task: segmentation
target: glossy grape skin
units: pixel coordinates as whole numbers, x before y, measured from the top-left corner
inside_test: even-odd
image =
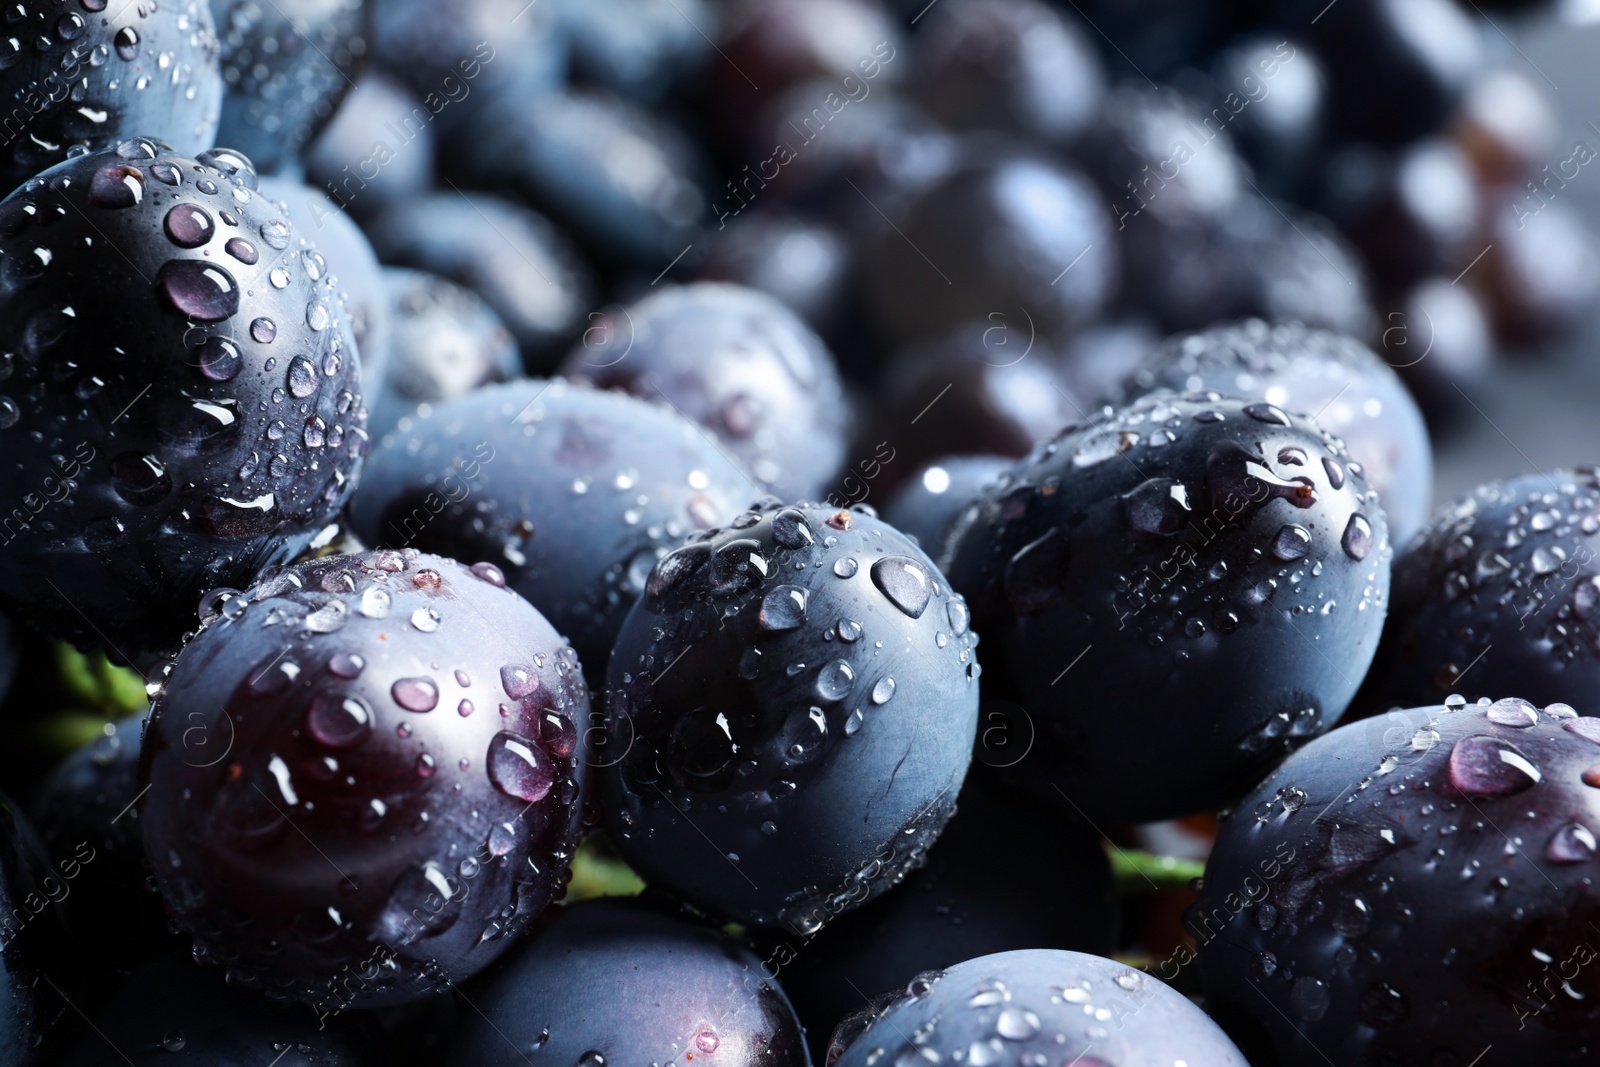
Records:
[[[473,1002],[478,1008],[460,1027],[448,1061],[494,1067],[526,1064],[527,1053],[551,1063],[732,1063],[754,1067],[810,1067],[799,1023],[781,988],[762,972],[760,959],[723,932],[633,899],[592,900],[565,908],[550,926],[512,953],[474,983]]]
[[[1257,319],[1168,338],[1123,385],[1119,395],[1126,398],[1155,388],[1215,390],[1226,395],[1271,402],[1291,412],[1315,417],[1318,425],[1339,437],[1362,467],[1365,479],[1380,495],[1394,544],[1405,545],[1425,521],[1432,497],[1432,449],[1425,424],[1414,400],[1392,369],[1370,349],[1354,339],[1292,323],[1270,324]],[[1405,350],[1398,345],[1385,354],[1399,362]],[[1419,323],[1417,345],[1429,343]]]
[[[796,314],[768,294],[741,286],[703,282],[659,291],[632,305],[599,315],[563,364],[561,373],[653,401],[663,401],[709,430],[725,450],[744,464],[765,490],[788,501],[817,498],[842,461],[846,442],[847,413],[837,370],[829,349]]]
[[[224,83],[219,68],[220,49],[209,4],[201,0],[174,0],[159,4],[127,5],[85,4],[73,11],[57,0],[18,0],[6,12],[5,67],[0,76],[0,93],[8,102],[4,117],[5,159],[0,171],[0,192],[11,192],[28,179],[69,157],[70,148],[107,149],[126,137],[150,137],[170,144],[179,155],[192,156],[216,146]]]
[[[586,316],[594,301],[592,274],[565,235],[543,216],[521,204],[488,194],[433,193],[418,198],[397,200],[380,210],[364,229],[384,265],[409,267],[438,274],[477,292],[499,314],[516,337],[529,371],[551,370],[570,343],[588,324]]]
[[[1026,1055],[1047,1063],[1076,1056],[1077,1067],[1167,1067],[1180,1061],[1208,1067],[1248,1067],[1243,1057],[1217,1026],[1194,1004],[1158,980],[1107,958],[1063,950],[1025,949],[984,956],[920,976],[878,1013],[843,1023],[830,1041],[827,1067],[869,1067],[887,1055],[907,1062],[945,1060],[957,1053],[999,1063],[1024,1063]]]
[[[943,561],[947,534],[952,524],[984,487],[1014,465],[1014,458],[992,455],[947,457],[918,470],[889,497],[883,512],[884,520],[911,536],[936,563]]]
[[[911,868],[945,823],[970,761],[977,716],[977,664],[965,605],[916,546],[861,505],[850,511],[812,505],[785,507],[770,501],[660,560],[618,635],[606,682],[610,766],[604,770],[608,827],[621,854],[649,882],[736,920],[811,934],[834,916],[889,889]]]
[[[328,1010],[404,1003],[436,993],[487,965],[562,891],[581,816],[578,794],[588,720],[588,696],[577,657],[537,611],[508,588],[498,570],[404,550],[327,557],[269,574],[258,587],[225,601],[176,660],[151,713],[141,756],[141,823],[164,897],[195,943],[197,959],[223,966],[231,982]]]
[[[329,540],[366,446],[358,353],[324,255],[261,193],[247,159],[223,149],[187,160],[143,138],[62,163],[6,198],[0,256],[10,266],[0,303],[0,331],[25,340],[6,360],[0,497],[9,504],[0,599],[36,625],[85,647],[98,646],[125,660],[171,650],[194,624],[196,602],[214,585],[243,585],[262,568]]]
[[[458,558],[489,559],[504,570],[510,585],[538,607],[573,644],[594,679],[602,678],[617,631],[656,561],[691,531],[724,522],[762,488],[708,439],[706,432],[670,410],[629,396],[554,379],[522,381],[487,387],[430,408],[381,443],[352,505],[352,526],[372,546],[412,546]]]
[[[1453,696],[1447,704],[1399,710],[1340,728],[1299,750],[1246,797],[1223,826],[1207,865],[1203,893],[1188,915],[1209,1007],[1261,1067],[1300,1065],[1319,1053],[1336,1063],[1378,1062],[1414,1067],[1450,1062],[1508,1065],[1587,1062],[1593,1057],[1596,983],[1592,921],[1600,910],[1591,870],[1600,799],[1586,781],[1600,753],[1600,722],[1559,703],[1540,709],[1518,698],[1472,704]]]
[[[338,109],[369,47],[363,36],[368,18],[366,0],[297,0],[287,11],[276,3],[253,0],[210,0],[220,47],[221,73],[226,86],[217,136],[219,142],[247,154],[264,173],[275,173],[295,162],[303,148]]]
[[[988,695],[1021,704],[1038,732],[1031,755],[1001,773],[1066,813],[1093,820],[1142,822],[1192,813],[1235,797],[1279,757],[1335,720],[1351,700],[1377,644],[1388,597],[1390,552],[1382,510],[1340,442],[1299,415],[1218,395],[1157,392],[1045,441],[970,507],[951,534],[950,579],[972,604],[974,623],[1000,667]]]
[[[1396,561],[1390,616],[1357,711],[1369,714],[1395,704],[1407,706],[1439,701],[1454,692],[1473,698],[1506,692],[1513,683],[1534,702],[1568,701],[1581,708],[1600,695],[1600,628],[1594,620],[1600,577],[1600,481],[1592,468],[1531,474],[1486,484],[1440,509]]]

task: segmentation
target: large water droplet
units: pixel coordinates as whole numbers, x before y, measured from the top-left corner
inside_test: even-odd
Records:
[[[784,508],[777,512],[772,518],[772,529],[774,540],[782,547],[792,549],[802,548],[813,543],[814,537],[802,512],[794,508]]]
[[[1449,770],[1452,786],[1468,797],[1513,795],[1529,788],[1541,781],[1542,773],[1514,746],[1497,738],[1475,734],[1457,741],[1450,753]]]
[[[1573,822],[1564,826],[1551,837],[1546,846],[1545,853],[1546,857],[1554,862],[1568,864],[1587,862],[1595,856],[1597,849],[1597,842],[1593,833],[1581,823]]]
[[[113,39],[113,45],[119,57],[125,61],[132,61],[138,58],[140,37],[136,30],[131,27],[123,27],[117,31]]]
[[[769,591],[763,598],[759,616],[760,627],[770,631],[783,631],[796,629],[806,622],[807,594],[805,589],[792,585],[780,585]]]
[[[1353,514],[1349,520],[1341,541],[1344,551],[1353,559],[1359,561],[1365,559],[1372,547],[1373,533],[1368,520],[1360,514]]]
[[[1303,558],[1309,550],[1312,540],[1311,534],[1304,528],[1295,524],[1287,524],[1281,528],[1273,542],[1272,549],[1273,555],[1280,560],[1288,562]]]
[[[200,260],[173,260],[167,262],[159,272],[157,282],[172,304],[181,312],[199,322],[215,322],[227,319],[237,312],[240,298],[237,284],[231,274],[219,266]]]
[[[371,734],[373,726],[372,710],[359,697],[337,692],[322,692],[313,697],[307,712],[307,727],[314,737],[323,744],[335,748],[349,748],[360,744]]]
[[[315,369],[309,360],[302,356],[297,356],[291,360],[287,374],[287,386],[291,395],[297,398],[305,398],[317,389],[318,379]]]
[[[530,739],[508,731],[501,731],[490,741],[486,761],[487,773],[492,783],[505,794],[529,803],[537,802],[548,794],[555,780],[554,767],[548,756]]]
[[[163,223],[164,229],[170,241],[179,247],[187,249],[199,247],[209,241],[215,231],[215,225],[209,213],[197,205],[189,204],[179,204],[168,210]]]
[[[107,166],[96,172],[91,182],[88,200],[96,206],[115,209],[131,207],[141,202],[144,189],[144,175],[135,166]]]
[[[161,461],[151,454],[140,452],[126,452],[115,457],[111,462],[112,485],[117,494],[129,503],[139,506],[146,506],[159,502],[171,492],[172,480]]]
[[[439,695],[437,686],[432,679],[424,677],[410,677],[397,680],[391,687],[391,696],[400,707],[413,712],[429,712],[437,706]]]
[[[409,868],[396,879],[388,901],[378,920],[378,930],[383,942],[395,946],[409,946],[425,938],[436,936],[448,930],[458,919],[467,894],[464,886],[455,879],[438,863],[429,861],[419,866]]]
[[[1538,721],[1538,711],[1530,702],[1516,698],[1509,698],[1495,701],[1486,711],[1487,718],[1498,725],[1520,729],[1533,727]]]
[[[1129,526],[1140,533],[1169,536],[1182,530],[1188,522],[1190,508],[1187,489],[1182,483],[1169,478],[1150,478],[1122,496],[1124,514]]]
[[[238,346],[231,340],[221,337],[209,337],[196,352],[196,364],[203,375],[211,380],[221,382],[229,381],[238,375],[243,366],[243,356]]]
[[[1320,1021],[1326,1014],[1331,1003],[1331,996],[1327,984],[1321,980],[1311,976],[1302,976],[1296,980],[1291,989],[1290,1001],[1292,1010],[1300,1018],[1310,1022]]]
[[[855,672],[846,660],[836,659],[826,664],[819,670],[815,684],[815,691],[820,699],[826,702],[833,702],[843,699],[851,690],[855,677]]]

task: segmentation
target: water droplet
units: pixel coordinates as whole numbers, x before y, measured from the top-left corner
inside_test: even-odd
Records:
[[[508,731],[501,731],[491,740],[486,759],[487,773],[492,783],[501,791],[509,796],[531,803],[541,800],[548,794],[555,780],[555,772],[551,761],[532,740]]]
[[[111,462],[112,485],[117,494],[129,503],[139,506],[146,506],[159,502],[171,492],[172,480],[161,461],[151,454],[139,452],[126,452],[115,457]]]
[[[1587,862],[1595,856],[1597,849],[1597,842],[1593,833],[1581,823],[1573,822],[1565,825],[1552,836],[1546,845],[1545,856],[1554,862],[1567,864]]]
[[[176,1053],[181,1052],[185,1049],[187,1042],[186,1036],[181,1029],[173,1029],[165,1032],[162,1039],[162,1048],[169,1053]]]
[[[767,631],[784,631],[798,628],[806,622],[807,594],[805,589],[792,585],[780,585],[769,591],[763,598],[759,616],[759,625]]]
[[[881,705],[889,701],[895,692],[896,684],[892,677],[885,676],[874,685],[870,696],[873,704]]]
[[[138,58],[140,37],[135,29],[131,27],[123,27],[117,31],[113,39],[113,45],[119,57],[125,61],[132,61]]]
[[[1253,419],[1265,423],[1287,427],[1292,425],[1290,418],[1284,411],[1270,403],[1253,403],[1244,407],[1244,412]]]
[[[1364,516],[1355,514],[1350,517],[1341,541],[1344,551],[1353,559],[1359,561],[1365,559],[1372,547],[1373,536],[1371,526]]]
[[[1386,982],[1378,982],[1363,995],[1359,1003],[1359,1010],[1362,1020],[1375,1029],[1388,1028],[1404,1020],[1408,1015],[1409,1007],[1403,996]]]
[[[197,205],[179,204],[169,210],[165,216],[163,226],[170,241],[179,247],[189,249],[205,245],[214,233],[215,225],[209,213]]]
[[[1495,702],[1486,710],[1487,718],[1498,725],[1519,729],[1532,727],[1538,723],[1538,713],[1534,705],[1524,700],[1513,698],[1507,698]]]
[[[815,684],[815,691],[820,699],[826,702],[836,702],[848,695],[851,690],[855,677],[855,672],[846,660],[836,659],[826,664],[819,670]]]
[[[1311,534],[1304,528],[1295,524],[1287,524],[1281,528],[1273,542],[1272,551],[1275,557],[1286,562],[1301,559],[1306,555],[1312,542]]]
[[[532,668],[524,665],[508,665],[501,668],[500,676],[502,687],[511,699],[520,700],[533,694],[540,686],[539,678]]]
[[[391,696],[400,707],[413,712],[429,712],[437,706],[439,695],[437,686],[432,679],[424,677],[410,677],[397,680],[391,687]]]
[[[862,626],[853,620],[841,619],[836,627],[839,640],[845,643],[853,643],[860,639],[863,632]]]
[[[1016,1041],[1026,1040],[1036,1035],[1040,1029],[1040,1021],[1033,1012],[1014,1007],[1007,1007],[1001,1011],[996,1019],[996,1033],[1004,1039]]]
[[[365,660],[360,654],[340,651],[329,658],[328,670],[335,676],[349,680],[360,676],[365,666]]]
[[[1182,483],[1169,478],[1150,478],[1122,496],[1124,515],[1129,525],[1138,532],[1169,537],[1187,526],[1190,508],[1187,489]]]
[[[386,618],[389,614],[391,606],[391,595],[387,590],[377,587],[370,587],[363,591],[358,607],[359,612],[365,617],[376,619]]]
[[[480,562],[472,565],[469,569],[472,574],[487,583],[498,588],[506,588],[506,580],[503,572],[494,563]]]
[[[1290,1000],[1292,1009],[1299,1018],[1312,1022],[1319,1021],[1325,1016],[1331,1003],[1330,991],[1326,983],[1319,979],[1309,976],[1302,976],[1296,980],[1292,987]]]
[[[1470,797],[1511,795],[1532,787],[1542,779],[1542,773],[1514,746],[1491,736],[1475,735],[1462,738],[1455,743],[1449,758],[1449,772],[1452,785],[1463,794]]]
[[[211,380],[221,382],[229,381],[238,375],[243,366],[242,353],[236,344],[227,338],[219,337],[209,337],[196,352],[196,364],[203,375]]]
[[[305,398],[316,390],[318,381],[315,369],[309,360],[302,356],[296,356],[290,363],[287,375],[287,384],[290,394],[297,398]]]
[[[255,246],[247,240],[237,237],[233,237],[226,242],[224,248],[228,254],[245,265],[255,265],[259,259],[259,253]]]
[[[855,559],[850,557],[844,557],[835,561],[832,568],[834,574],[841,578],[852,578],[857,572],[860,566]]]
[[[914,619],[922,617],[932,595],[932,580],[926,568],[914,559],[904,556],[886,556],[875,562],[871,570],[872,580],[879,590],[906,615]]]
[[[396,946],[409,946],[425,938],[436,936],[448,930],[459,917],[466,895],[465,887],[452,878],[437,862],[429,861],[421,865],[407,869],[396,879],[388,901],[377,921],[378,929],[383,942]]]
[[[1138,433],[1125,430],[1104,430],[1091,436],[1078,446],[1072,456],[1073,466],[1080,468],[1095,465],[1125,452],[1137,444],[1140,438]]]
[[[802,512],[794,508],[784,508],[777,512],[772,518],[772,531],[774,539],[780,546],[790,549],[799,549],[814,543],[814,537]]]
[[[96,206],[113,209],[132,207],[141,202],[144,189],[144,175],[137,167],[112,165],[97,171],[91,181],[88,196],[89,201]]]
[[[439,629],[441,622],[441,617],[438,611],[431,607],[419,607],[413,611],[410,617],[411,625],[419,631],[426,633],[433,633]]]
[[[223,268],[201,260],[173,260],[167,262],[158,273],[157,283],[177,310],[199,322],[213,322],[225,320],[238,311],[239,291],[234,278]]]
[[[263,223],[259,230],[261,238],[267,245],[275,250],[282,250],[286,248],[290,240],[291,232],[289,224],[282,220],[274,219]]]
[[[371,734],[373,727],[373,715],[369,706],[358,697],[338,692],[322,692],[314,696],[308,708],[306,719],[308,729],[319,742],[333,748],[349,748],[361,744]]]

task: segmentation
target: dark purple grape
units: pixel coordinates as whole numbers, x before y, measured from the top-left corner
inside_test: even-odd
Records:
[[[570,640],[596,681],[601,678],[621,621],[644,588],[652,567],[690,531],[723,523],[762,491],[700,428],[666,408],[622,394],[537,379],[481,389],[429,408],[378,446],[352,505],[352,527],[374,546],[411,546],[458,558],[493,560],[512,587],[531,601]]]
[[[1037,0],[968,0],[929,9],[920,26],[909,93],[932,117],[957,130],[987,129],[1009,132],[1055,142],[1070,142],[1091,123],[1104,89],[1105,76],[1089,36],[1093,32]]]
[[[219,68],[219,46],[209,5],[202,0],[169,0],[163,3],[110,4],[103,0],[85,0],[69,6],[58,0],[15,0],[5,11],[5,33],[0,38],[0,93],[8,102],[3,120],[4,166],[0,171],[0,192],[11,192],[28,179],[69,157],[74,149],[104,150],[131,136],[148,137],[164,143],[181,156],[193,156],[215,146],[224,88]]]
[[[1343,726],[1294,754],[1243,800],[1223,826],[1208,862],[1201,895],[1188,914],[1209,1007],[1259,1067],[1319,1062],[1405,1065],[1579,1063],[1593,1059],[1600,974],[1590,966],[1600,902],[1589,867],[1596,859],[1594,786],[1600,785],[1600,719],[1581,718],[1566,704],[1534,705],[1516,698],[1468,704],[1457,696],[1440,705],[1414,708]]]
[[[1488,305],[1497,337],[1509,346],[1532,346],[1549,343],[1570,333],[1586,320],[1600,291],[1600,244],[1583,219],[1568,203],[1539,201],[1537,212],[1521,202],[1522,212],[1513,212],[1508,205],[1491,203],[1482,260],[1465,276]]]
[[[645,880],[739,921],[812,934],[835,916],[889,889],[913,867],[947,820],[969,764],[978,711],[977,666],[966,606],[916,545],[861,506],[851,510],[769,503],[663,557],[621,629],[607,676],[607,729],[614,762],[605,770],[608,826],[620,852]]]
[[[586,750],[588,696],[577,657],[541,615],[512,590],[493,564],[466,565],[407,549],[329,557],[272,573],[252,590],[225,601],[178,657],[152,712],[141,759],[143,835],[168,905],[195,942],[196,959],[224,967],[231,982],[328,1010],[404,1003],[437,993],[486,966],[563,890],[580,818],[578,775]]]
[[[889,497],[882,517],[896,528],[914,538],[927,554],[937,562],[942,561],[947,533],[954,521],[985,487],[1014,465],[1016,460],[1011,457],[988,455],[945,457],[918,470]]]
[[[433,180],[436,136],[433,123],[418,120],[418,113],[432,114],[420,97],[385,73],[373,69],[361,77],[326,126],[307,147],[305,155],[306,183],[321,191],[354,218],[366,221],[389,204],[426,194]]]
[[[44,629],[124,657],[173,648],[194,622],[196,601],[210,587],[246,584],[259,569],[328,542],[367,443],[358,356],[326,258],[256,187],[247,159],[222,149],[192,161],[140,138],[66,161],[0,203],[0,330],[15,339],[0,392],[0,498],[8,501],[0,598]]]
[[[366,224],[366,232],[380,259],[387,265],[405,266],[439,275],[477,292],[513,331],[530,371],[550,370],[586,323],[585,314],[593,304],[593,278],[565,235],[541,215],[518,204],[486,194],[461,194],[453,191],[398,201],[384,208]]]
[[[1010,317],[1016,331],[1026,316],[1043,336],[1054,336],[1093,320],[1114,295],[1119,264],[1111,216],[1090,182],[1077,172],[1045,158],[1003,153],[999,159],[975,148],[971,161],[911,195],[894,225],[880,224],[871,232],[863,267],[876,314],[889,335],[900,341],[939,336],[996,312]]]
[[[824,337],[843,324],[853,281],[851,251],[842,234],[828,224],[789,213],[757,211],[729,223],[718,235],[706,260],[698,266],[697,276],[706,280],[728,282],[765,292],[780,300]]]
[[[852,454],[884,461],[882,472],[867,480],[859,462],[833,483],[833,499],[854,502],[870,492],[875,503],[894,492],[923,465],[950,455],[991,454],[1021,458],[1038,442],[1083,416],[1085,404],[1068,389],[1061,362],[1050,349],[1048,339],[1037,335],[1025,313],[1015,310],[1009,315],[999,312],[943,337],[908,347],[892,357],[879,382],[877,411],[862,424]]]
[[[332,116],[352,84],[351,78],[367,52],[365,0],[298,0],[291,15],[271,0],[210,0],[221,50],[220,66],[225,88],[217,141],[247,154],[264,173],[275,173],[291,162]]]
[[[1454,692],[1473,697],[1504,692],[1512,682],[1534,702],[1570,701],[1581,707],[1600,692],[1600,588],[1600,477],[1593,468],[1532,474],[1486,484],[1442,508],[1396,561],[1390,613],[1382,645],[1372,667],[1361,710],[1435,702]]]
[[[1389,588],[1390,553],[1384,512],[1341,442],[1306,418],[1267,402],[1159,392],[1062,432],[987,489],[950,532],[951,581],[967,598],[996,668],[988,697],[1019,704],[1038,733],[1030,755],[1000,773],[1066,813],[1090,819],[1137,822],[1183,815],[1226,802],[1294,747],[1335,721],[1352,698],[1377,645]]]
[[[761,960],[722,931],[672,915],[634,900],[594,900],[562,909],[552,925],[504,959],[475,983],[473,1005],[450,1049],[448,1062],[493,1067],[522,1067],[531,1062],[601,1067],[608,1064],[691,1063],[809,1067],[800,1024],[779,985],[763,974]]]
[[[383,268],[382,277],[395,335],[388,355],[386,379],[375,389],[371,389],[369,428],[379,438],[421,403],[436,403],[462,395],[488,384],[521,377],[522,363],[517,344],[502,321],[477,294],[439,276],[403,268]]]
[[[484,187],[506,187],[571,231],[593,260],[618,266],[639,266],[653,273],[666,268],[698,241],[706,217],[709,168],[699,146],[665,116],[595,91],[553,91],[532,99],[518,87],[488,95],[465,126],[446,142],[443,159]]]
[[[848,416],[836,367],[827,347],[793,312],[768,294],[739,286],[711,283],[666,288],[632,305],[599,315],[561,367],[564,374],[667,405],[710,430],[722,448],[746,465],[762,487],[787,501],[819,496],[844,459]]]
[[[1256,319],[1168,339],[1122,387],[1121,396],[1137,395],[1155,388],[1212,390],[1245,399],[1270,402],[1287,411],[1313,417],[1319,426],[1339,437],[1361,465],[1368,483],[1379,492],[1394,544],[1404,544],[1424,524],[1432,500],[1432,452],[1425,424],[1415,402],[1394,371],[1359,341],[1295,323],[1272,325]],[[1418,352],[1428,339],[1418,335]]]
[[[917,976],[891,1000],[841,1024],[833,1034],[826,1060],[828,1067],[865,1067],[898,1060],[905,1064],[951,1062],[1010,1064],[1071,1064],[1075,1067],[1161,1067],[1183,1063],[1213,1067],[1248,1067],[1243,1057],[1223,1033],[1199,1008],[1162,982],[1122,963],[1079,952],[1038,948],[997,953]]]

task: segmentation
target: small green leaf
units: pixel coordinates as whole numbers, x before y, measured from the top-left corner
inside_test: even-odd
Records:
[[[589,836],[580,844],[571,866],[573,876],[567,887],[565,903],[575,903],[584,900],[610,896],[636,896],[644,890],[645,884],[625,862],[617,855],[604,835],[596,833]]]
[[[1157,855],[1143,850],[1122,849],[1114,847],[1108,848],[1119,895],[1126,895],[1164,890],[1189,890],[1194,880],[1200,878],[1204,872],[1204,862]]]

